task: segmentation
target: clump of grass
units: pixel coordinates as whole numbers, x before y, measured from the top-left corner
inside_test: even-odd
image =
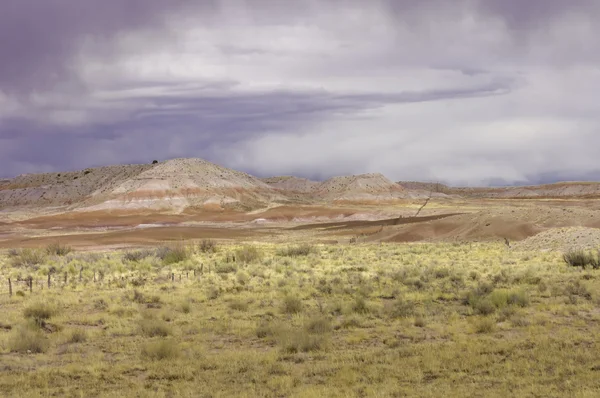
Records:
[[[54,306],[48,303],[41,302],[37,302],[30,305],[24,309],[23,314],[26,319],[30,319],[34,321],[40,327],[44,325],[46,321],[56,314],[57,310]]]
[[[325,334],[331,332],[333,328],[330,321],[327,317],[321,316],[316,316],[307,320],[304,327],[307,332],[314,334]]]
[[[49,244],[46,248],[46,252],[48,255],[65,256],[73,251],[72,247],[62,245],[58,242],[57,242]]]
[[[361,321],[355,314],[354,316],[344,317],[338,325],[336,325],[335,329],[343,329],[360,328],[363,326]]]
[[[179,263],[189,259],[191,255],[190,251],[187,247],[182,244],[176,244],[178,245],[160,247],[156,251],[156,257],[162,260],[164,265],[169,265]]]
[[[370,309],[365,298],[361,295],[360,295],[355,298],[355,299],[352,305],[352,311],[356,313],[363,314],[369,313]]]
[[[235,299],[229,303],[229,307],[234,310],[243,312],[247,311],[249,306],[248,302],[240,299]]]
[[[590,300],[592,299],[592,294],[585,284],[578,280],[577,280],[568,284],[565,288],[564,293],[568,296],[577,298],[577,296]]]
[[[281,328],[281,325],[270,322],[262,321],[257,327],[255,332],[257,337],[262,339],[263,338],[270,338],[276,336],[278,332]]]
[[[142,349],[142,356],[147,359],[152,360],[159,361],[177,358],[180,354],[179,348],[174,341],[170,340],[158,340],[160,341],[150,342],[145,344]]]
[[[210,300],[214,300],[218,298],[221,293],[220,289],[215,286],[209,286],[206,293],[206,297]]]
[[[88,337],[87,332],[83,329],[73,329],[69,334],[68,338],[68,342],[73,343],[82,343],[86,341]]]
[[[399,297],[394,300],[386,306],[387,310],[391,318],[406,318],[410,317],[414,314],[415,310],[415,305],[411,302]]]
[[[475,324],[475,329],[476,333],[482,334],[487,333],[491,333],[495,331],[496,327],[496,323],[494,319],[489,317],[478,319]]]
[[[282,312],[288,314],[297,314],[302,312],[303,308],[303,304],[301,299],[297,297],[288,295],[284,297],[282,305]]]
[[[191,304],[188,302],[186,301],[182,303],[180,307],[181,311],[185,314],[189,314],[191,311]]]
[[[563,260],[569,265],[573,267],[579,267],[584,268],[588,266],[592,267],[594,269],[600,268],[600,252],[597,257],[590,253],[583,250],[571,250],[563,255]]]
[[[148,337],[166,337],[172,333],[171,328],[165,323],[161,321],[153,319],[143,319],[140,323],[140,329],[143,334]]]
[[[509,293],[508,297],[507,302],[510,305],[515,305],[519,307],[526,307],[528,306],[530,301],[529,298],[528,294],[524,291],[514,291]]]
[[[107,310],[109,306],[107,302],[102,298],[101,298],[94,301],[94,307],[96,310],[100,310],[102,311]]]
[[[139,262],[145,259],[154,255],[155,253],[150,250],[139,250],[135,251],[129,251],[123,254],[122,259],[125,262]]]
[[[46,259],[46,254],[44,251],[37,249],[22,249],[17,251],[18,254],[13,256],[11,262],[14,267],[34,267],[43,263]]]
[[[199,246],[199,250],[203,253],[216,253],[217,251],[217,246],[218,248],[216,241],[208,239],[205,239],[200,242]]]
[[[246,272],[242,271],[238,271],[236,275],[236,280],[240,285],[245,286],[248,282],[250,278],[248,274]]]
[[[484,299],[477,300],[472,306],[476,313],[483,315],[489,315],[493,314],[496,310],[496,305],[488,298],[482,298]]]
[[[414,321],[414,326],[417,327],[422,328],[426,326],[426,321],[424,317],[422,316],[417,316]]]
[[[216,266],[215,271],[216,273],[221,274],[236,273],[237,269],[236,265],[232,263],[221,263]]]
[[[45,353],[49,347],[49,342],[47,338],[40,330],[25,326],[24,326],[14,331],[9,341],[9,347],[11,352],[26,353]]]
[[[277,256],[288,257],[294,257],[307,256],[313,253],[317,253],[317,248],[309,243],[305,243],[295,246],[291,246],[284,248],[279,249],[277,252]]]
[[[245,245],[235,251],[235,255],[236,261],[239,261],[243,263],[251,263],[260,261],[264,255],[262,253],[257,247],[249,245]]]
[[[277,341],[282,351],[289,354],[312,352],[322,350],[326,345],[328,340],[326,335],[320,334],[313,334],[305,329],[294,329],[286,328],[281,330],[280,330],[277,336]]]

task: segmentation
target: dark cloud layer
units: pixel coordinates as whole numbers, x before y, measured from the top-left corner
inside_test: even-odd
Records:
[[[155,29],[159,28],[169,13],[185,4],[184,0],[130,0],[126,1],[118,0],[86,1],[70,0],[4,0],[0,6],[0,84],[3,91],[20,92],[43,88],[51,88],[70,79],[73,72],[69,70],[69,63],[80,42],[87,38],[94,40],[109,40],[123,31],[148,28]]]

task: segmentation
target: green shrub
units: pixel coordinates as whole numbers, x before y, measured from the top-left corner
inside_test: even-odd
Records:
[[[54,243],[50,243],[46,248],[46,252],[48,255],[65,256],[73,251],[72,247],[67,246],[63,246],[58,242]]]
[[[162,360],[175,359],[180,355],[180,351],[176,343],[170,340],[161,340],[159,341],[151,342],[144,345],[142,349],[142,356],[147,359],[159,361]]]

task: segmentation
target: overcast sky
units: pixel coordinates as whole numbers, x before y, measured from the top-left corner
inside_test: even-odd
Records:
[[[290,174],[321,179],[335,175],[380,172],[395,180],[433,180],[458,185],[514,184],[546,182],[569,179],[600,180],[600,2],[596,0],[194,0],[1,0],[0,5],[0,178],[25,173],[67,170],[118,163],[143,163],[177,157],[198,157],[261,176]]]

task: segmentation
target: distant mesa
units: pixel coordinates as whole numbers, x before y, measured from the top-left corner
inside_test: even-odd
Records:
[[[433,197],[437,198],[458,197],[483,198],[549,198],[580,197],[585,198],[600,197],[600,183],[562,183],[524,187],[484,188],[458,188],[432,182],[391,181],[382,174],[376,173],[333,177],[321,182],[293,176],[268,177],[260,179],[252,175],[220,166],[202,159],[194,158],[180,158],[151,164],[133,165],[117,165],[67,172],[20,175],[12,179],[0,179],[0,210],[24,207],[75,210],[154,210],[180,212],[190,209],[210,211],[221,211],[229,209],[247,211],[268,207],[274,204],[290,205],[331,204],[355,203],[362,204],[392,203],[408,199],[417,200]]]

